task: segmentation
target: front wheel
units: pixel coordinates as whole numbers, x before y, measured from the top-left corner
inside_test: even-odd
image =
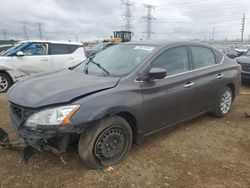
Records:
[[[91,169],[97,169],[109,166],[116,164],[125,158],[132,144],[132,131],[127,121],[119,116],[112,116],[114,117],[107,118],[102,120],[83,132],[80,138],[78,146],[78,151],[81,158],[86,166]]]
[[[2,73],[0,73],[0,93],[4,93],[8,91],[8,90],[11,86],[12,85],[12,81],[10,77],[6,74]]]
[[[228,87],[226,87],[223,91],[219,100],[219,101],[214,110],[213,113],[216,117],[225,117],[229,112],[230,111],[233,99],[233,97],[231,89]]]

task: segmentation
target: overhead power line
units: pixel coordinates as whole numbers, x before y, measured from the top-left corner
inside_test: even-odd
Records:
[[[122,16],[124,17],[125,21],[125,26],[124,26],[126,31],[132,31],[133,26],[132,25],[131,23],[134,18],[132,14],[132,8],[135,9],[134,3],[135,5],[135,3],[129,0],[121,0],[121,5],[125,7],[124,14]]]
[[[146,16],[142,17],[145,21],[147,26],[146,32],[147,36],[147,40],[151,39],[151,34],[153,34],[152,28],[152,24],[156,19],[156,18],[152,16],[152,11],[155,10],[155,6],[147,4],[143,4],[144,8],[146,8],[147,14]]]

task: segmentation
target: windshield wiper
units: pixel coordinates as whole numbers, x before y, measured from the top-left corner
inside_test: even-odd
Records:
[[[98,63],[94,61],[93,62],[93,58],[96,56],[94,55],[92,56],[91,56],[86,64],[86,68],[85,73],[88,74],[88,65],[90,62],[94,64],[101,69],[108,75],[110,75],[110,73],[103,67]]]

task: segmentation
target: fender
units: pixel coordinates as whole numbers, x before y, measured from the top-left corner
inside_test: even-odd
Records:
[[[102,119],[103,118],[108,116],[112,116],[112,115],[124,112],[128,113],[134,117],[137,123],[138,121],[138,114],[137,116],[135,112],[132,108],[125,106],[114,106],[116,107],[112,107],[107,109],[101,109],[94,112],[93,112],[92,116],[89,117],[87,121],[90,122]]]
[[[0,65],[0,70],[5,71],[12,71],[13,69],[14,68],[8,65]]]
[[[112,116],[117,114],[126,119],[130,125],[133,133],[134,139],[134,143],[138,144],[142,141],[144,137],[144,133],[141,128],[140,126],[141,124],[140,118],[141,119],[139,114],[136,114],[135,110],[127,106],[123,106],[119,105],[121,106],[117,106],[105,109],[101,109],[94,112],[89,116],[85,117],[86,118],[85,123],[81,124],[79,124],[76,126],[78,131],[77,132],[78,134],[82,133],[85,129],[93,125],[95,122],[100,120],[106,117]]]

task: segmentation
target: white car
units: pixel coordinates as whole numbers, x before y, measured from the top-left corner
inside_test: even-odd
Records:
[[[35,74],[47,72],[52,72],[71,67],[78,64],[86,59],[83,43],[68,42],[46,41],[22,41],[13,45],[12,47],[0,54],[0,93],[6,92],[10,87],[14,83],[28,76]]]

